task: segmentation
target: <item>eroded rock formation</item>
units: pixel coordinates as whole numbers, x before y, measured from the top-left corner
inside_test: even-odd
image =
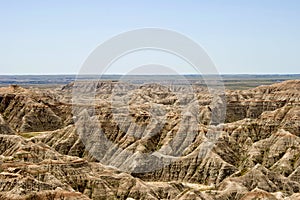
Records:
[[[92,83],[68,84],[60,90],[34,89],[25,89],[18,86],[0,88],[0,199],[283,199],[290,200],[300,198],[300,81],[293,80],[247,90],[227,90],[225,96],[214,98],[207,89],[200,86],[193,86],[192,90],[182,86],[169,87],[156,84],[134,85],[105,81]],[[221,107],[226,104],[226,113],[223,123],[210,123],[217,109]],[[82,92],[77,100],[72,99],[74,87],[79,87]]]

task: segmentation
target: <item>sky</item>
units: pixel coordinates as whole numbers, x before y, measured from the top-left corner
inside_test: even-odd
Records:
[[[189,37],[203,47],[216,66],[219,73],[224,74],[285,74],[300,73],[300,1],[296,0],[203,0],[151,0],[106,1],[78,0],[49,0],[40,1],[0,0],[0,74],[77,74],[90,53],[99,45],[114,36],[130,30],[148,27],[154,27],[176,31]],[[170,56],[162,55],[158,56],[147,56],[145,51],[144,55],[131,56],[130,60],[120,61],[108,72],[113,74],[126,73],[125,68],[131,66],[130,62],[136,59],[141,59],[147,64],[151,62],[150,58],[168,59],[175,70],[186,74],[194,72],[188,64]]]

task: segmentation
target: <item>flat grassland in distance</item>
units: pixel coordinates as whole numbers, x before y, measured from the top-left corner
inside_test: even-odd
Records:
[[[77,77],[76,75],[0,75],[0,87],[16,84],[26,88],[32,87],[43,88],[57,88],[76,80],[97,80],[100,76],[92,75],[86,75]],[[291,80],[300,79],[300,74],[271,74],[273,75],[266,74],[262,75],[262,74],[253,75],[247,74],[227,74],[225,75],[221,75],[226,89],[235,90],[243,90],[256,87],[262,85],[269,85],[277,82],[281,82],[287,80]],[[100,77],[103,80],[109,80],[116,81],[120,79],[126,80],[127,79],[132,81],[133,79],[137,83],[142,83],[144,79],[151,80],[151,79],[156,80],[158,79],[165,80],[171,79],[176,81],[180,85],[184,79],[189,81],[190,83],[195,84],[205,85],[205,82],[202,76],[196,75],[185,75],[181,76],[173,75],[131,75],[127,76],[117,75],[104,75]],[[205,75],[205,79],[208,80],[212,79],[212,75]]]

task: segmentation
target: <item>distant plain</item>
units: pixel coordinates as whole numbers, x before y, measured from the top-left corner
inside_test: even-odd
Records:
[[[180,84],[181,80],[188,81],[192,84],[198,84],[205,85],[204,79],[207,80],[213,79],[211,75],[206,75],[202,76],[198,75],[170,75],[124,75],[126,76],[118,75],[104,75],[100,77],[96,75],[84,75],[80,76],[72,75],[0,75],[0,87],[11,85],[19,85],[23,87],[27,87],[52,88],[60,87],[76,80],[106,80],[117,81],[121,79],[126,81],[127,80],[134,80],[139,83],[143,82],[143,80],[149,80],[153,79],[153,81],[160,80],[158,79],[164,80],[168,79],[175,80]],[[287,80],[291,80],[300,79],[300,74],[237,74],[227,74],[225,75],[220,75],[221,78],[226,88],[226,89],[237,90],[243,90],[256,87],[262,85],[270,85],[277,82],[281,82]]]

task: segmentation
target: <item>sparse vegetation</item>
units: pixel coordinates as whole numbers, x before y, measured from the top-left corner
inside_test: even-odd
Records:
[[[25,133],[19,133],[19,135],[25,138],[31,138],[39,135],[43,133],[44,132],[29,132]]]

